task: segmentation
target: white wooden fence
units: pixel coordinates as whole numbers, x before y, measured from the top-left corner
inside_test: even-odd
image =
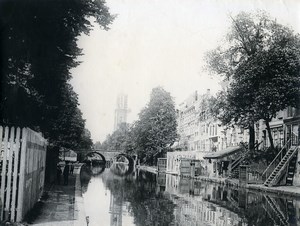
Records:
[[[23,129],[11,127],[5,127],[0,126],[0,147],[1,153],[0,157],[1,161],[0,197],[1,220],[8,220],[12,222],[20,222],[28,211],[29,211],[42,195],[44,184],[45,171],[46,149],[47,141],[38,133],[28,128],[23,128]]]

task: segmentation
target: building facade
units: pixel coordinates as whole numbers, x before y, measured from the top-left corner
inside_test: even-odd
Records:
[[[249,133],[247,129],[244,129],[236,125],[224,126],[210,114],[210,109],[209,107],[211,95],[208,89],[205,94],[201,95],[195,92],[179,105],[177,112],[178,128],[179,140],[174,152],[167,153],[167,172],[175,174],[181,175],[181,167],[183,163],[188,161],[201,163],[200,169],[201,175],[217,177],[225,177],[230,176],[235,177],[234,171],[243,159],[245,151],[241,143],[249,143]],[[275,150],[279,152],[287,143],[294,145],[300,145],[300,110],[289,106],[288,108],[278,112],[269,124]],[[266,124],[264,120],[259,120],[254,125],[256,149],[265,150],[271,146]],[[300,165],[297,164],[293,181],[293,185],[300,186]],[[300,163],[300,155],[298,154],[297,162]],[[262,161],[261,166],[267,168]]]
[[[177,113],[178,133],[180,137],[179,141],[179,145],[183,151],[197,151],[204,152],[219,151],[231,146],[235,146],[242,142],[248,141],[248,131],[242,129],[237,126],[226,127],[221,125],[219,121],[214,119],[210,113],[209,108],[209,99],[211,98],[210,89],[205,94],[201,95],[196,91],[191,95],[183,102],[179,106]]]

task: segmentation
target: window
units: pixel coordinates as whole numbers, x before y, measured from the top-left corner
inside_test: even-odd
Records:
[[[291,107],[288,107],[287,110],[287,117],[293,117],[295,113],[295,108]]]

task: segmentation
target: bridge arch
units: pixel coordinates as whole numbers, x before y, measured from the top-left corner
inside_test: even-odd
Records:
[[[88,160],[88,157],[92,157],[93,155],[97,155],[101,157],[103,162],[105,163],[106,161],[106,159],[104,155],[96,151],[92,151],[92,152],[87,153],[84,158],[84,161]]]

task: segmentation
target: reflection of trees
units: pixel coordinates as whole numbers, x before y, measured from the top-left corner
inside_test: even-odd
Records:
[[[93,174],[91,168],[89,166],[85,165],[84,164],[81,168],[80,174],[80,178],[82,191],[84,194],[87,190],[88,184]]]
[[[103,173],[105,169],[105,164],[99,164],[99,165],[91,167],[92,173],[94,175],[99,175]]]
[[[101,165],[95,166],[94,167],[87,165],[83,165],[81,168],[80,175],[80,179],[81,183],[82,191],[84,194],[87,190],[88,184],[92,176],[99,175],[103,173],[105,169],[105,164]]]
[[[111,172],[115,174],[115,175],[122,176],[126,176],[132,174],[134,167],[135,166],[131,163],[127,164],[126,163],[122,163],[118,162],[119,163],[113,163],[110,168]]]
[[[110,168],[110,169],[114,174],[122,176],[123,175],[125,175],[129,168],[128,164],[120,163],[113,163]]]
[[[160,192],[156,193],[156,175],[145,172],[140,172],[135,182],[131,176],[122,177],[114,176],[107,176],[104,182],[111,192],[115,199],[119,203],[126,202],[130,202],[130,211],[134,216],[136,225],[153,225],[153,222],[157,222],[157,225],[170,225],[174,220],[174,210],[175,204],[167,198]]]

